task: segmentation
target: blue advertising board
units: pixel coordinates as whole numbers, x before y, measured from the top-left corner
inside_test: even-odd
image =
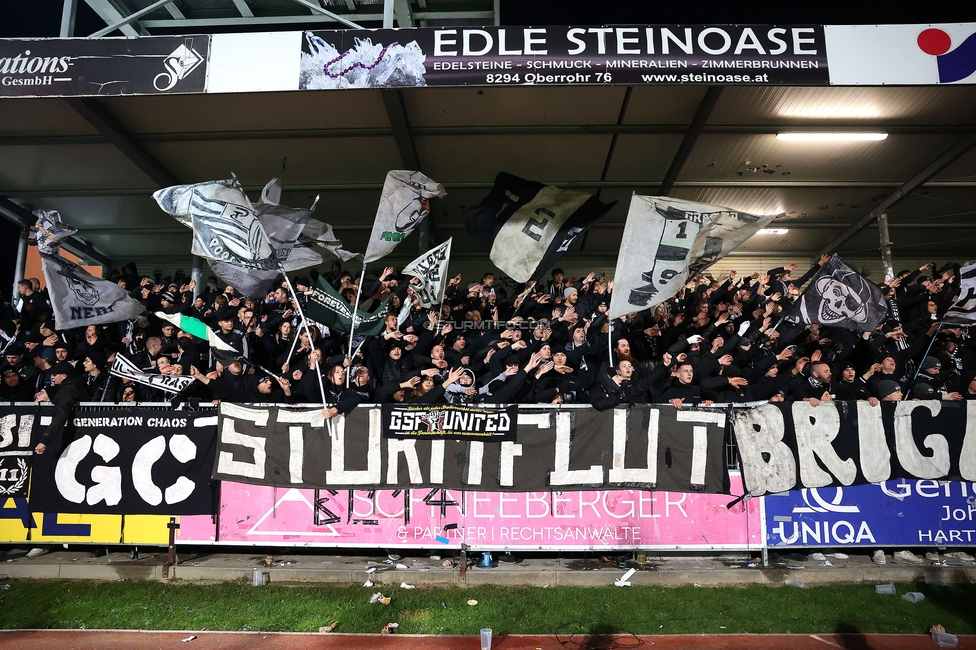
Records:
[[[780,547],[905,546],[976,546],[976,483],[900,479],[884,483],[841,488],[813,488],[765,496],[766,541],[770,548]]]

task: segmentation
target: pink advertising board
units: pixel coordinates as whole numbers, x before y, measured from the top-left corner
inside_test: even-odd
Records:
[[[277,488],[222,482],[217,544],[349,547],[459,548],[464,542],[474,549],[571,550],[625,548],[676,549],[758,549],[763,544],[761,498],[739,503],[730,510],[727,506],[735,497],[711,494],[644,492],[636,490],[530,493],[466,492],[446,490],[377,491],[336,491]],[[194,540],[192,530],[181,531],[180,542],[213,542],[207,538]],[[732,494],[742,494],[741,477],[734,473],[731,478]]]

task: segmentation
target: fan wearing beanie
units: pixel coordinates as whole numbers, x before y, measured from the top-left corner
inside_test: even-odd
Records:
[[[90,399],[84,378],[76,376],[74,368],[69,362],[56,362],[50,369],[53,385],[38,392],[35,397],[35,402],[50,402],[54,408],[54,415],[51,422],[45,429],[38,444],[35,448],[35,454],[42,455],[50,445],[54,444],[56,448],[60,445],[60,439],[73,407],[82,401]]]

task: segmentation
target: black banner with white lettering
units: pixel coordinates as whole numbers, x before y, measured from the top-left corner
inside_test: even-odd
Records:
[[[205,89],[210,38],[206,35],[191,36],[161,36],[132,39],[0,39],[0,96],[92,96],[176,93],[202,93]]]
[[[76,411],[65,431],[59,449],[49,448],[45,454],[35,458],[29,501],[33,510],[43,512],[120,514],[156,514],[175,515],[212,514],[214,510],[214,494],[210,473],[214,458],[217,416],[213,414],[133,408],[124,410]]]
[[[41,433],[34,434],[35,428],[39,431],[49,422],[53,411],[50,407],[32,406],[24,407],[6,406],[0,408],[0,505],[9,497],[27,497],[29,476],[34,454],[33,449]]]
[[[518,411],[516,406],[462,406],[442,405],[432,406],[383,404],[382,408],[383,414],[383,432],[385,437],[396,439],[423,439],[474,440],[486,442],[515,441],[516,437]]]
[[[819,25],[770,26],[748,25],[644,25],[604,27],[549,26],[545,27],[442,27],[405,30],[346,30],[305,32],[302,45],[300,89],[324,89],[423,86],[504,85],[700,84],[823,85],[829,84],[824,27]]]
[[[683,492],[727,492],[728,479],[724,464],[725,412],[645,406],[601,412],[590,409],[525,409],[515,415],[516,442],[443,439],[396,439],[385,436],[383,410],[378,407],[363,407],[324,423],[320,409],[308,410],[251,407],[222,403],[214,479],[286,487],[333,489],[384,489],[427,488],[519,492],[630,488]]]
[[[817,408],[804,401],[789,403],[767,404],[751,409],[735,409],[732,425],[742,464],[742,471],[747,491],[754,496],[797,489],[877,483],[897,478],[976,481],[976,402],[909,401],[903,402],[883,402],[874,408],[867,402],[821,403]]]

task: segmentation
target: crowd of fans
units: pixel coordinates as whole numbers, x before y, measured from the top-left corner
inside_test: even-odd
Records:
[[[360,308],[372,312],[390,295],[384,329],[377,336],[355,336],[349,356],[349,335],[311,323],[308,336],[286,286],[279,286],[266,296],[245,297],[211,279],[200,290],[186,277],[141,276],[131,263],[110,276],[146,306],[146,315],[136,320],[64,331],[56,328],[48,295],[34,278],[19,282],[19,299],[0,308],[1,401],[120,402],[183,400],[327,404],[327,417],[350,411],[358,403],[395,402],[437,404],[528,403],[588,403],[599,409],[633,403],[670,403],[677,407],[699,404],[807,400],[815,404],[827,400],[976,399],[976,357],[973,340],[965,327],[942,326],[929,349],[940,318],[958,293],[958,265],[903,271],[882,286],[889,303],[889,316],[876,331],[863,334],[826,326],[794,327],[780,322],[818,266],[794,280],[795,264],[747,276],[733,271],[726,277],[694,276],[679,293],[657,307],[611,321],[607,317],[613,281],[592,273],[582,278],[566,277],[560,269],[553,269],[550,279],[506,292],[489,272],[473,284],[452,277],[441,309],[422,309],[411,290],[412,279],[388,267],[377,280],[364,280]],[[123,355],[144,373],[193,376],[197,381],[177,395],[108,373],[116,355]],[[239,354],[222,352],[153,315],[156,311],[185,314],[202,320]],[[358,279],[335,264],[324,278],[352,305],[356,299]],[[304,304],[318,273],[292,281]]]

